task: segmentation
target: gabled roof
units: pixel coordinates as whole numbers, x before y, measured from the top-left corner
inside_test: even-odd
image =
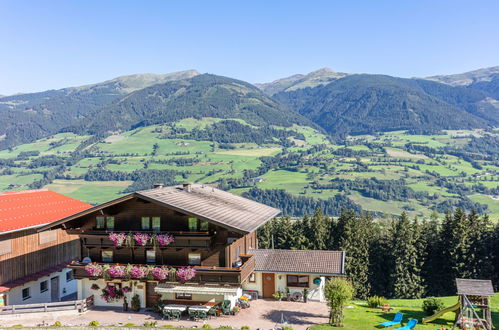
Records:
[[[246,234],[251,232],[257,229],[266,222],[281,212],[277,209],[213,187],[201,184],[190,184],[189,187],[181,185],[166,187],[162,187],[146,190],[136,192],[102,204],[73,215],[44,227],[41,230],[63,223],[105,208],[112,205],[115,205],[135,197],[149,201],[191,216],[203,219],[234,231]]]
[[[46,189],[39,190],[29,190],[25,191],[0,193],[0,235],[15,231],[42,226],[86,209],[90,208],[91,205]]]
[[[484,296],[494,296],[494,291],[491,280],[462,279],[456,277],[457,294],[460,295]]]
[[[341,251],[307,250],[291,250],[269,249],[253,249],[248,252],[255,255],[256,261],[255,271],[267,272],[309,274],[326,275],[344,275],[344,259],[345,253]]]

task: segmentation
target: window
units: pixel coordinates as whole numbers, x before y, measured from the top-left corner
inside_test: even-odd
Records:
[[[113,251],[109,250],[103,250],[105,251],[101,251],[102,262],[113,262]]]
[[[105,217],[96,217],[96,229],[104,229],[105,227]]]
[[[56,241],[57,237],[57,233],[55,230],[52,230],[48,231],[41,232],[37,235],[39,235],[39,245],[44,244]]]
[[[256,275],[253,271],[253,274],[252,272],[249,278],[249,282],[251,283],[255,283],[256,281]]]
[[[12,247],[11,240],[9,239],[1,241],[0,242],[0,255],[8,254],[12,252]]]
[[[40,293],[42,293],[48,291],[48,280],[47,280],[40,282]]]
[[[150,218],[148,217],[142,217],[141,220],[141,226],[142,230],[150,230]]]
[[[202,220],[200,221],[200,225],[199,227],[200,231],[208,231],[209,227],[209,225],[208,221],[204,221]]]
[[[96,217],[96,229],[106,229],[110,231],[113,231],[115,226],[115,221],[114,217],[108,217],[98,216],[100,217]]]
[[[175,295],[176,299],[191,300],[192,300],[192,294],[184,293],[176,293]]]
[[[149,263],[156,263],[156,251],[154,250],[146,250],[146,262]]]
[[[161,231],[161,218],[159,217],[152,217],[152,230],[156,231],[157,232]]]
[[[108,231],[113,231],[115,226],[115,224],[114,217],[106,217],[106,226]]]
[[[117,290],[121,290],[122,288],[122,284],[117,282],[106,282],[106,286],[114,287]]]
[[[67,272],[66,275],[66,282],[70,282],[70,281],[74,280],[74,275],[73,270],[71,270]]]
[[[287,275],[287,286],[290,287],[309,287],[309,276],[305,275]]]
[[[28,287],[29,288],[24,288],[22,291],[22,300],[26,300],[30,298],[31,298],[30,293],[30,288]]]
[[[188,256],[188,264],[191,265],[200,265],[201,263],[201,254],[199,253],[189,253]]]
[[[189,231],[197,231],[198,227],[198,219],[196,218],[189,218],[188,221],[188,227]]]

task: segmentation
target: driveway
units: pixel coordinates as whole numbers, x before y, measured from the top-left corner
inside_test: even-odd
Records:
[[[118,326],[130,323],[141,325],[145,322],[157,321],[159,327],[168,324],[174,326],[191,327],[196,326],[200,328],[206,323],[213,327],[230,326],[238,329],[243,326],[248,326],[252,329],[271,329],[281,326],[283,321],[296,330],[306,329],[314,324],[327,322],[328,310],[325,303],[315,302],[291,302],[259,299],[251,302],[251,308],[242,310],[236,316],[223,316],[203,321],[188,321],[185,317],[180,321],[173,321],[161,320],[158,314],[144,311],[138,313],[130,312],[124,312],[120,309],[115,309],[100,307],[95,307],[85,313],[71,315],[54,312],[53,313],[23,314],[19,320],[9,320],[0,318],[0,325],[7,326],[18,324],[26,326],[35,326],[43,323],[52,324],[56,321],[60,321],[62,325],[83,326],[94,320],[98,321],[102,327],[112,325]]]

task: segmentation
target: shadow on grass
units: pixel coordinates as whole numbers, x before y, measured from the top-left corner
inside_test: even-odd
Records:
[[[275,323],[279,323],[283,320],[289,324],[296,325],[302,325],[309,324],[312,322],[304,320],[304,318],[316,317],[317,318],[325,316],[322,314],[316,314],[304,312],[284,310],[272,310],[262,315],[262,317]]]

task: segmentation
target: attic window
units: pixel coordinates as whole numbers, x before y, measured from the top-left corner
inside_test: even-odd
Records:
[[[49,230],[51,231],[47,231],[41,232],[39,234],[39,243],[40,245],[45,244],[56,241],[57,236],[57,232],[54,230]]]
[[[8,254],[12,252],[12,244],[10,239],[8,239],[6,240],[0,241],[0,255]]]

